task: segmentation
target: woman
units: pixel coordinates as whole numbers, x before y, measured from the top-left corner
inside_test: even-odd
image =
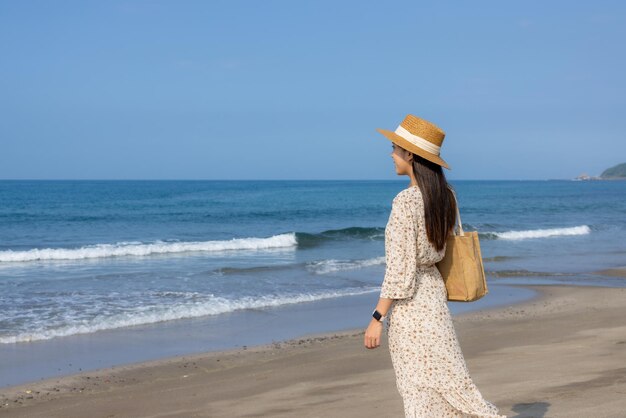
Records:
[[[392,156],[397,174],[410,176],[410,185],[395,196],[385,232],[385,246],[386,268],[378,303],[365,333],[364,344],[369,349],[379,347],[385,317],[388,317],[387,326],[390,353],[396,377],[397,387],[403,399],[406,417],[488,417],[507,418],[498,414],[497,407],[484,399],[471,378],[458,342],[448,306],[445,284],[435,264],[445,256],[445,240],[455,225],[456,205],[452,190],[446,180],[442,167],[450,168],[439,156],[445,133],[434,124],[409,114],[395,131],[377,130],[392,141]]]

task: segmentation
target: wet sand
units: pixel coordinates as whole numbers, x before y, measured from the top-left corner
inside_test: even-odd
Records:
[[[613,268],[597,271],[596,273],[608,276],[626,278],[626,267],[616,267],[618,268]]]
[[[320,335],[257,347],[179,357],[110,368],[3,389],[0,394],[0,416],[6,417],[313,417],[402,417],[403,412],[385,339],[382,346],[375,350],[367,350],[362,346],[363,330]],[[461,314],[454,317],[455,327],[472,377],[486,399],[496,404],[508,417],[625,417],[626,411],[626,288],[550,285],[528,286],[541,293],[538,298],[511,306]]]
[[[369,292],[361,295],[326,299],[306,303],[292,304],[264,309],[248,309],[235,311],[224,315],[214,315],[120,328],[45,340],[12,344],[0,344],[0,394],[6,387],[106,368],[180,356],[239,348],[244,345],[255,346],[312,335],[361,328],[364,319],[378,300],[378,292]],[[537,293],[529,289],[505,286],[492,283],[489,296],[470,304],[450,304],[453,315],[498,306],[508,305],[535,297]],[[266,328],[268,323],[272,324],[272,328]]]

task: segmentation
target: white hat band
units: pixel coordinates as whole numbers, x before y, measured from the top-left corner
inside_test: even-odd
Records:
[[[400,125],[395,131],[395,133],[408,141],[421,148],[435,155],[439,156],[441,147],[434,144],[418,136],[411,133]]]

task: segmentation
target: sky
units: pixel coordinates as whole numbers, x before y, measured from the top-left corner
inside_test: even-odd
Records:
[[[446,133],[440,155],[452,168],[444,171],[449,180],[492,179],[569,179],[581,174],[598,175],[605,169],[626,161],[626,3],[621,1],[574,2],[570,1],[270,1],[60,1],[0,0],[0,179],[397,179],[390,153],[392,144],[375,129],[394,130],[409,113],[438,124]]]

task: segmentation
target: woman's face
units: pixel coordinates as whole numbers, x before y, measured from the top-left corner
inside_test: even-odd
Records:
[[[395,168],[398,175],[412,175],[412,153],[399,146],[392,142],[392,151],[391,155],[394,162]]]

